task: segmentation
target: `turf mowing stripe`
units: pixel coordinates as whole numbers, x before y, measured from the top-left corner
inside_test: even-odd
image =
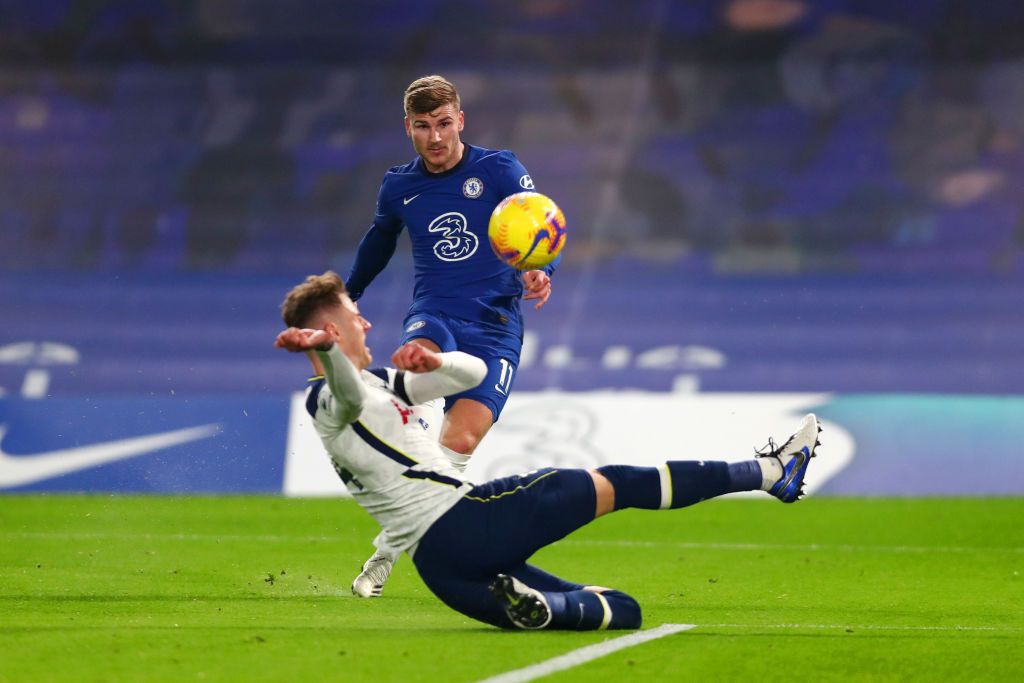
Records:
[[[618,540],[581,540],[565,539],[559,544],[634,547],[669,547],[685,549],[760,551],[768,550],[791,551],[834,551],[857,552],[920,553],[938,552],[949,553],[999,552],[1016,553],[1024,553],[1024,547],[974,547],[952,546],[917,546],[899,545],[895,546],[839,544],[834,545],[820,544],[773,544],[751,543],[709,543],[661,542]]]
[[[858,630],[873,631],[920,631],[943,632],[1011,632],[1024,631],[1023,627],[1007,626],[923,626],[905,625],[809,624],[752,624],[723,623],[719,624],[701,624],[702,629],[713,628],[767,629],[812,630],[841,630],[853,632]]]
[[[523,668],[515,670],[482,680],[478,683],[524,683],[556,672],[565,670],[607,655],[619,650],[676,633],[694,628],[695,624],[667,624],[648,630],[642,631],[581,648],[551,659]]]
[[[913,546],[906,545],[886,546],[839,544],[835,545],[817,544],[708,543],[704,542],[661,542],[618,540],[581,540],[567,539],[559,542],[566,545],[614,546],[625,547],[667,547],[696,550],[779,551],[823,551],[909,553],[974,553],[985,552],[1024,553],[1024,547]],[[236,534],[135,534],[83,532],[34,532],[0,531],[0,538],[71,540],[133,540],[227,541],[294,542],[335,542],[342,539],[338,536],[281,535],[277,534],[254,535]]]

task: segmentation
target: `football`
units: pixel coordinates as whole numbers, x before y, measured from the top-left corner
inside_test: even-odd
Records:
[[[542,194],[534,192],[520,192],[507,197],[496,206],[489,220],[488,233],[490,244],[499,259],[516,269],[527,271],[541,268],[552,262],[562,250],[566,241],[566,225],[563,213],[553,200]]]

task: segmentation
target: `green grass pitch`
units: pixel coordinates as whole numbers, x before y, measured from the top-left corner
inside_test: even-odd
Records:
[[[531,665],[623,633],[501,632],[449,611],[424,588],[407,557],[399,563],[382,599],[359,600],[347,589],[375,534],[374,523],[351,500],[299,500],[274,497],[142,497],[12,495],[0,497],[0,681],[313,681],[473,681]],[[627,511],[604,518],[533,558],[536,564],[575,581],[614,586],[635,596],[644,608],[646,629],[663,624],[696,624],[696,628],[625,649],[548,677],[562,681],[681,680],[1024,680],[1024,499],[865,499],[813,498],[788,507],[771,500],[723,500],[668,512]]]

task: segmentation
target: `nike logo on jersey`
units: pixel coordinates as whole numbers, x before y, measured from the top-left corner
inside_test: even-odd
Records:
[[[7,454],[2,447],[3,439],[7,432],[7,426],[0,423],[0,488],[22,486],[96,466],[130,458],[197,440],[211,437],[220,431],[220,424],[210,424],[131,438],[98,443],[85,446],[21,455]]]
[[[403,205],[407,205],[417,198],[420,195],[418,194],[411,197],[405,198],[403,200]]]

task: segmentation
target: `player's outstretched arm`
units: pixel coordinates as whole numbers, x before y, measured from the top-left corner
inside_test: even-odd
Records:
[[[525,290],[524,300],[529,300],[538,299],[534,308],[538,310],[544,306],[550,297],[552,290],[551,280],[548,274],[542,270],[534,270],[523,273],[522,277]]]
[[[332,398],[324,407],[340,424],[348,424],[356,420],[361,413],[366,394],[365,387],[358,370],[348,357],[343,354],[329,334],[323,330],[289,328],[278,334],[274,346],[295,352],[306,351],[315,351],[324,371],[325,378]]]
[[[333,340],[325,330],[303,329],[291,327],[279,333],[275,341],[275,347],[284,349],[293,352],[297,352],[329,348],[333,344]]]
[[[423,373],[436,370],[442,366],[441,354],[433,351],[415,342],[408,342],[396,350],[392,356],[392,363],[397,369],[417,373]]]
[[[479,358],[459,351],[436,353],[411,341],[399,348],[392,356],[392,362],[397,369],[405,371],[404,388],[411,402],[417,404],[464,391],[478,385],[487,374],[486,364]]]

